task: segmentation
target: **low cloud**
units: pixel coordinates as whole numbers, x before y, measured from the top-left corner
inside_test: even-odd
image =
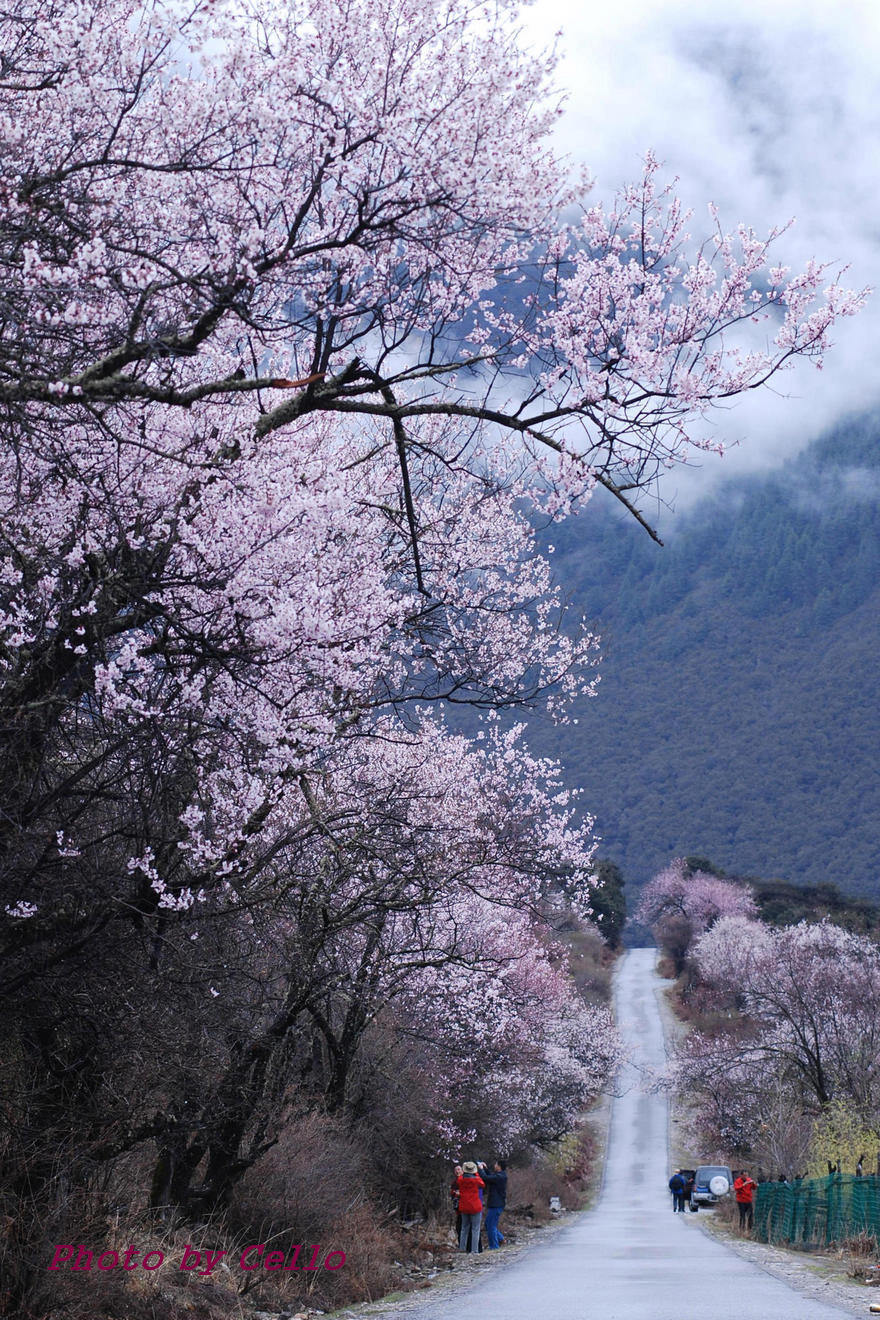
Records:
[[[568,90],[567,113],[559,124],[559,149],[588,165],[596,179],[596,195],[605,199],[640,172],[640,158],[649,147],[664,161],[667,174],[680,176],[679,193],[695,213],[690,228],[695,235],[710,228],[705,204],[715,201],[727,228],[743,220],[761,233],[794,217],[795,225],[780,241],[778,258],[795,268],[811,257],[849,268],[846,284],[880,286],[880,101],[876,93],[876,71],[880,64],[880,13],[870,0],[857,0],[842,11],[830,2],[742,0],[715,12],[698,0],[637,0],[624,6],[540,0],[527,12],[528,39],[546,44],[562,28],[560,81]],[[846,414],[880,404],[880,374],[876,370],[874,345],[880,340],[880,297],[874,297],[864,312],[840,327],[821,374],[805,364],[776,378],[775,389],[750,396],[716,416],[717,434],[733,447],[721,462],[711,460],[665,478],[665,499],[687,504],[723,476],[770,469],[791,456]]]

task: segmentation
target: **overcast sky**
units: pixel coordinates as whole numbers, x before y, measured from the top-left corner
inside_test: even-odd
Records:
[[[640,173],[640,156],[650,147],[665,164],[665,174],[680,176],[679,192],[695,213],[688,229],[696,236],[709,228],[706,202],[716,202],[726,229],[741,220],[762,232],[795,216],[797,222],[780,251],[787,265],[810,257],[850,265],[847,284],[880,288],[880,9],[875,0],[736,0],[717,6],[695,0],[538,0],[527,14],[528,31],[548,42],[557,28],[562,30],[559,82],[569,91],[568,109],[559,131],[560,147],[588,164],[603,199]],[[739,444],[719,462],[707,457],[699,474],[676,476],[668,493],[680,507],[721,476],[781,462],[846,412],[872,407],[880,401],[880,297],[877,293],[860,316],[839,328],[822,373],[805,363],[777,379],[782,398],[763,392],[741,403],[721,418],[721,433]]]

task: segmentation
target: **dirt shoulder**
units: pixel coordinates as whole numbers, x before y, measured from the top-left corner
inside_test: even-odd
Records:
[[[412,1291],[393,1293],[377,1300],[343,1308],[331,1313],[334,1320],[361,1320],[365,1317],[378,1317],[395,1314],[402,1314],[421,1306],[428,1300],[440,1303],[468,1287],[478,1286],[497,1270],[522,1256],[537,1242],[544,1241],[571,1223],[580,1211],[564,1212],[545,1225],[501,1224],[501,1229],[509,1233],[504,1245],[496,1251],[484,1251],[476,1255],[458,1254],[453,1256],[448,1266],[419,1282]]]

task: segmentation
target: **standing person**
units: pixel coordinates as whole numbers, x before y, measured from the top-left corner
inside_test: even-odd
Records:
[[[686,1181],[679,1169],[676,1169],[669,1181],[668,1186],[673,1198],[673,1212],[685,1212],[684,1194]]]
[[[476,1164],[467,1160],[462,1166],[462,1174],[456,1181],[459,1194],[459,1211],[461,1215],[461,1226],[458,1250],[475,1252],[479,1251],[479,1242],[482,1213],[482,1204],[480,1192],[486,1185],[479,1176]]]
[[[505,1161],[498,1159],[494,1162],[493,1170],[489,1171],[486,1165],[482,1165],[480,1171],[487,1186],[485,1225],[489,1249],[497,1249],[505,1239],[498,1229],[498,1222],[506,1204],[507,1174]]]
[[[456,1243],[460,1240],[461,1232],[461,1215],[459,1207],[459,1193],[457,1179],[462,1176],[462,1165],[457,1163],[454,1166],[454,1179],[450,1189],[451,1198],[456,1217],[455,1232]]]
[[[482,1253],[483,1247],[483,1233],[485,1226],[485,1202],[486,1192],[484,1186],[479,1191],[481,1210],[483,1216],[483,1220],[480,1231],[478,1234],[478,1242],[477,1249],[478,1253]],[[483,1178],[483,1171],[485,1168],[485,1164],[478,1161],[477,1166],[478,1177]]]
[[[682,1176],[685,1178],[685,1183],[683,1195],[686,1208],[693,1210],[697,1208],[695,1204],[691,1204],[691,1199],[695,1185],[695,1177],[693,1172],[686,1176],[683,1172]]]
[[[734,1190],[739,1212],[739,1227],[752,1229],[754,1220],[754,1197],[757,1185],[744,1169],[734,1181]]]

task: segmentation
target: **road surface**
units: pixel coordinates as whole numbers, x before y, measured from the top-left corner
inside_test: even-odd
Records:
[[[481,1275],[475,1283],[406,1310],[406,1320],[590,1320],[686,1320],[694,1316],[734,1320],[842,1320],[853,1313],[807,1298],[739,1256],[703,1232],[689,1215],[672,1214],[668,1185],[666,1096],[650,1091],[650,1079],[664,1064],[664,1041],[656,997],[659,981],[654,972],[654,950],[629,950],[617,967],[615,997],[618,1026],[631,1052],[614,1101],[604,1183],[597,1206],[499,1270]]]

